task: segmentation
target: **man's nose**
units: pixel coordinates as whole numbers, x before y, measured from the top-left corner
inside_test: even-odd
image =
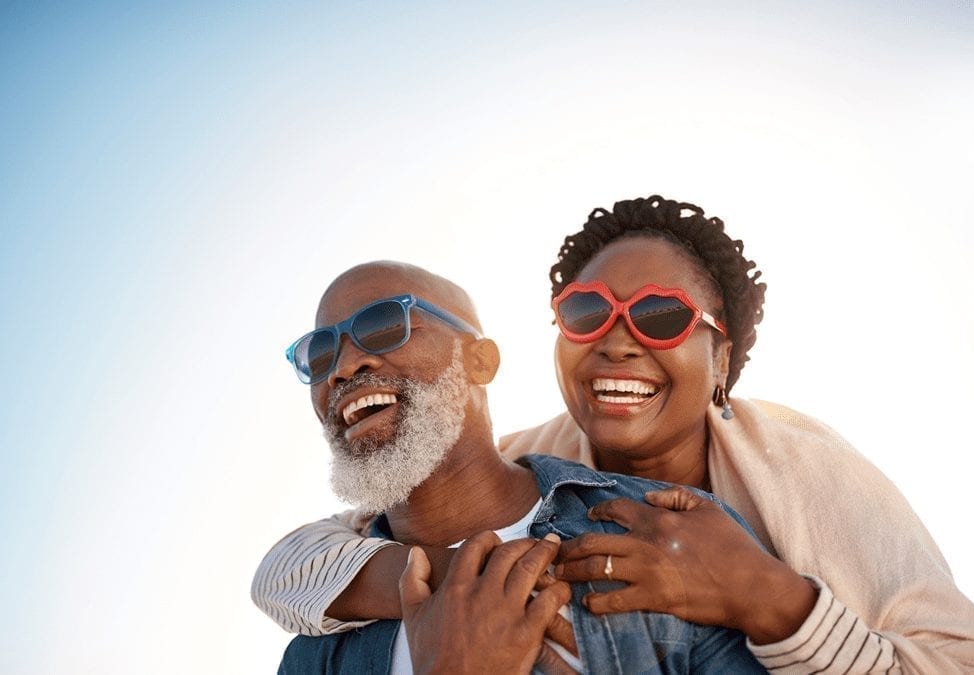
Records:
[[[345,381],[353,375],[370,370],[376,370],[381,367],[382,363],[380,356],[363,351],[346,335],[342,335],[338,349],[338,353],[335,366],[327,379],[329,387],[333,387],[340,383]]]

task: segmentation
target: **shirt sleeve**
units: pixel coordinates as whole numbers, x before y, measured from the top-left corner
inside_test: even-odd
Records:
[[[369,519],[365,514],[355,511],[347,511],[341,514],[303,526],[283,538],[267,553],[256,571],[251,588],[251,595],[255,604],[286,631],[312,636],[318,636],[347,631],[373,622],[369,621],[343,622],[326,616],[325,611],[351,582],[369,559],[381,548],[398,544],[389,540],[363,537],[361,532],[366,530]]]
[[[759,646],[748,640],[748,647],[763,666],[771,673],[789,675],[817,673],[828,674],[853,674],[902,672],[893,644],[880,633],[870,631],[864,622],[839,601],[822,581],[812,576],[806,576],[819,590],[819,597],[811,613],[795,634],[779,642]]]

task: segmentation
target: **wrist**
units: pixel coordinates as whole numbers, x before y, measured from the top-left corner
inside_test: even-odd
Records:
[[[812,582],[794,571],[782,562],[776,560],[776,569],[770,574],[762,576],[754,587],[756,590],[747,609],[743,614],[745,618],[741,628],[753,644],[764,645],[781,641],[796,633],[811,613],[818,598],[818,589]]]

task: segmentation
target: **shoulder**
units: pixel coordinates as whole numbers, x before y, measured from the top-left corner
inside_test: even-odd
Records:
[[[583,434],[569,414],[565,412],[538,426],[502,436],[498,443],[501,453],[512,459],[530,453],[554,455],[575,461],[581,459],[581,449],[584,443]]]
[[[879,474],[878,470],[836,431],[820,420],[780,404],[761,400],[734,399],[732,403],[735,415],[732,421],[721,420],[712,410],[708,420],[712,441],[711,452],[749,463],[776,466],[814,467],[820,472],[844,472],[854,469]]]
[[[862,613],[864,604],[857,600],[864,587],[896,585],[907,578],[929,578],[932,568],[945,569],[943,559],[933,540],[900,491],[886,475],[832,428],[812,417],[775,403],[734,399],[734,420],[708,419],[711,432],[711,477],[715,491],[751,521],[760,521],[778,555],[797,571],[813,574],[825,580],[842,599]],[[898,559],[898,565],[889,565],[884,575],[861,576],[861,569],[872,569],[882,560]],[[889,588],[870,597],[888,597]],[[881,612],[873,605],[871,619]]]

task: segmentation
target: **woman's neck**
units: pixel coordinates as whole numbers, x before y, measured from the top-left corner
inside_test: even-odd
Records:
[[[645,455],[592,446],[592,456],[599,470],[632,475],[649,479],[691,486],[710,491],[708,464],[709,433],[705,426],[702,436],[695,436],[677,444],[659,454]]]

